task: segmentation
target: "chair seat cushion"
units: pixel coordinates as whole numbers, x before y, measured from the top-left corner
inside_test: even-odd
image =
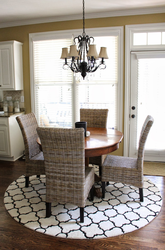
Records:
[[[85,169],[85,178],[89,178],[89,176],[93,178],[94,174],[93,176],[94,172],[94,168],[92,167],[90,167],[86,166]]]
[[[94,184],[94,168],[92,167],[87,167],[86,165],[85,170],[85,198],[87,198],[92,185]]]
[[[37,154],[30,159],[31,160],[42,160],[43,162],[44,159],[43,152],[39,152],[41,153]]]
[[[108,155],[105,160],[102,166],[102,182],[112,181],[116,182],[120,182],[126,184],[133,185],[140,188],[143,187],[143,174],[142,169],[138,169],[138,163],[137,159],[128,157],[120,156]]]
[[[107,155],[107,156],[104,161],[103,166],[107,167],[106,166],[118,168],[124,168],[137,169],[137,158],[134,158],[121,156]]]

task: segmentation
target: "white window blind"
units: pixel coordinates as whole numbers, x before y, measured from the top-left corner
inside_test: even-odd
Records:
[[[95,37],[95,42],[97,45],[97,52],[101,46],[107,47],[107,51],[109,58],[108,60],[105,60],[106,64],[106,69],[99,69],[94,73],[90,73],[86,80],[82,80],[77,81],[76,88],[77,99],[76,103],[78,104],[78,112],[77,119],[79,116],[79,112],[80,108],[106,108],[109,110],[108,121],[108,127],[117,129],[117,113],[118,95],[117,97],[118,89],[118,60],[117,56],[118,50],[118,38],[115,36],[107,37]]]
[[[118,95],[118,76],[119,50],[118,52],[119,44],[118,35],[107,36],[99,36],[95,37],[95,42],[97,45],[98,54],[101,46],[106,46],[109,58],[106,61],[106,70],[101,70],[99,69],[94,73],[88,75],[85,80],[82,80],[80,75],[74,75],[70,69],[66,70],[63,69],[63,65],[64,61],[60,59],[62,47],[69,47],[72,43],[72,39],[42,39],[33,41],[33,51],[32,56],[34,71],[33,75],[34,87],[34,111],[38,121],[41,126],[70,127],[74,127],[74,122],[80,120],[79,113],[80,108],[109,108],[108,127],[117,129],[118,119],[119,100]]]
[[[55,40],[34,41],[33,47],[34,49],[34,72],[35,94],[35,112],[40,125],[47,126],[52,125],[58,127],[71,127],[72,123],[72,78],[73,80],[71,71],[67,70],[63,70],[63,63],[60,59],[61,53],[61,48],[69,46],[71,42],[71,39],[59,39]]]

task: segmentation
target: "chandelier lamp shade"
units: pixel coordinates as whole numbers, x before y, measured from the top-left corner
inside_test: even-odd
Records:
[[[74,45],[70,45],[70,50],[68,53],[68,48],[62,48],[61,59],[65,60],[63,67],[64,69],[68,69],[69,68],[75,73],[80,73],[84,80],[87,74],[87,73],[91,73],[95,72],[98,68],[103,69],[107,68],[106,67],[105,63],[105,59],[108,59],[107,51],[107,47],[101,47],[100,49],[100,53],[98,54],[96,49],[96,45],[92,43],[94,43],[94,38],[87,35],[86,36],[85,29],[85,21],[84,0],[83,1],[83,33],[73,39]]]

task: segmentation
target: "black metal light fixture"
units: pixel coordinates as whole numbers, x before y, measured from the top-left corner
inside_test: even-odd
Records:
[[[70,45],[70,51],[68,54],[68,48],[62,48],[62,50],[61,59],[65,59],[65,62],[63,66],[64,69],[70,68],[74,73],[78,73],[80,72],[83,78],[84,79],[87,73],[91,73],[96,71],[100,66],[102,70],[103,69],[107,68],[106,67],[104,59],[108,59],[107,51],[107,47],[102,47],[101,46],[99,55],[98,55],[95,44],[90,44],[94,42],[94,38],[87,35],[86,36],[85,29],[85,13],[84,0],[83,1],[83,31],[82,36],[80,35],[74,38],[74,45]],[[102,59],[97,63],[98,58]],[[66,60],[71,59],[70,63]]]

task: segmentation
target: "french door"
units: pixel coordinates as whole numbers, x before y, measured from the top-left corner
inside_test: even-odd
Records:
[[[145,147],[145,160],[154,161],[165,161],[165,51],[145,51],[141,52],[131,52],[131,77],[130,100],[130,108],[129,139],[129,157],[136,157],[137,153],[139,136],[144,121],[147,115],[151,115],[154,119],[154,123],[149,133]]]

